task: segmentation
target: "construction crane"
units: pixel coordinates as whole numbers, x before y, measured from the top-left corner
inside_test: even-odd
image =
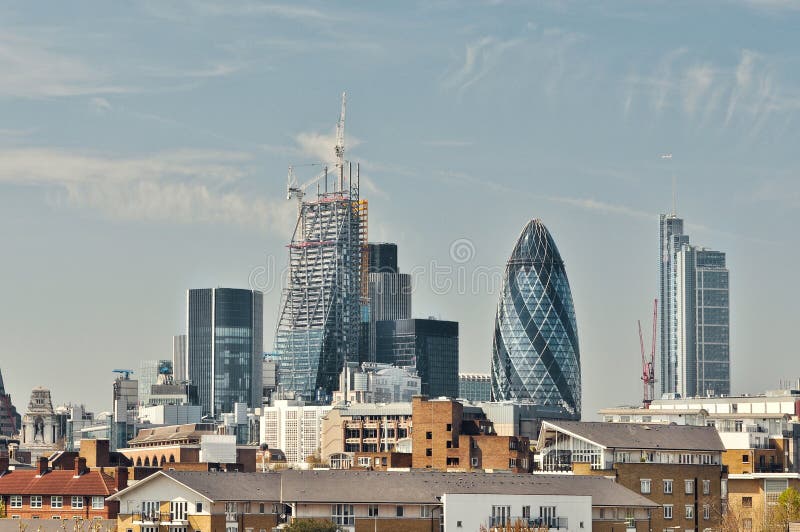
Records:
[[[344,171],[345,139],[345,127],[346,105],[346,92],[342,92],[342,99],[340,117],[337,124],[335,152],[336,156],[336,165],[338,177],[338,191],[344,191]]]
[[[117,373],[118,373],[124,377],[124,380],[129,380],[130,375],[135,373],[133,372],[135,371],[128,369],[113,369],[112,372]]]
[[[653,309],[652,336],[651,352],[649,358],[646,358],[643,336],[641,325],[641,321],[637,320],[640,344],[642,367],[642,372],[641,379],[643,382],[643,407],[648,408],[653,400],[655,393],[655,382],[656,382],[654,369],[655,363],[657,315],[657,308],[658,300],[655,298]]]

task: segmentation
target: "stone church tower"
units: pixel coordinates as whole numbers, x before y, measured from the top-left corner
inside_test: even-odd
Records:
[[[21,446],[27,449],[31,449],[40,446],[54,448],[58,445],[63,436],[60,421],[53,408],[50,390],[42,387],[38,387],[33,389],[27,411],[23,417],[22,430],[20,436]]]

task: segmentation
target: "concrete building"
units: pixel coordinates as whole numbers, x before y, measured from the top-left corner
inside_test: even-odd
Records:
[[[316,406],[306,405],[302,400],[275,400],[272,406],[264,406],[260,426],[260,441],[271,449],[279,449],[283,451],[289,464],[294,465],[304,464],[309,457],[319,457],[321,444],[321,432],[322,418],[331,410],[331,406]]]
[[[119,374],[113,384],[113,392],[112,397],[113,405],[111,435],[112,450],[125,447],[128,440],[135,436],[136,416],[138,405],[138,381],[130,378],[129,370],[119,370]]]
[[[491,401],[491,375],[480,373],[459,373],[459,389],[458,398],[473,402],[487,402]]]
[[[138,389],[138,397],[140,405],[146,405],[150,404],[150,398],[153,386],[162,381],[161,376],[169,375],[171,379],[173,372],[172,360],[140,360],[139,369],[137,373]]]
[[[276,354],[266,353],[265,352],[262,364],[262,405],[269,405],[273,396],[278,387],[278,374],[279,360]]]
[[[187,334],[182,334],[173,336],[172,362],[174,379],[176,383],[182,383],[188,380],[187,365]]]
[[[727,474],[722,465],[723,444],[715,430],[709,427],[566,421],[544,421],[537,444],[537,466],[541,472],[571,472],[578,475],[597,475],[614,477],[618,483],[650,499],[662,508],[651,515],[651,530],[681,529],[698,531],[718,527],[721,522],[727,493]]]
[[[72,468],[61,470],[51,470],[48,466],[48,460],[45,456],[38,459],[36,469],[22,470],[10,470],[8,458],[0,456],[0,497],[4,503],[7,516],[14,519],[70,520],[116,519],[119,506],[117,502],[109,502],[105,499],[127,484],[127,469],[117,469],[113,477],[104,472],[89,470],[84,458],[75,458]]]
[[[161,405],[154,405],[140,408],[137,423],[141,425],[145,425],[154,426],[196,424],[201,422],[202,418],[202,409],[199,405],[177,404],[163,404]]]
[[[369,363],[348,363],[340,374],[339,389],[333,393],[333,403],[341,402],[362,403],[379,403],[410,402],[413,397],[421,394],[421,379],[417,374],[415,368],[398,367],[387,364]]]
[[[20,448],[31,453],[31,460],[35,461],[41,456],[46,456],[57,449],[63,449],[66,424],[66,415],[58,415],[53,407],[50,390],[42,387],[37,387],[32,390],[27,410],[22,419],[22,428],[20,432]]]
[[[458,394],[459,339],[458,322],[431,319],[407,319],[376,322],[377,362],[404,367],[415,366],[421,381],[422,394],[433,397],[443,396],[455,398]]]

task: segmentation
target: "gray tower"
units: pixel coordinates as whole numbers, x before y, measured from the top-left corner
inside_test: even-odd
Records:
[[[187,373],[192,386],[196,387],[199,401],[204,413],[213,416],[233,412],[234,403],[245,403],[254,408],[261,406],[262,393],[261,384],[263,352],[263,293],[253,290],[222,288],[209,289],[192,289],[187,291]]]
[[[683,229],[684,221],[673,213],[660,215],[659,301],[661,326],[660,331],[660,373],[657,377],[661,384],[661,393],[677,393],[677,351],[675,322],[676,318],[676,254],[689,240]]]

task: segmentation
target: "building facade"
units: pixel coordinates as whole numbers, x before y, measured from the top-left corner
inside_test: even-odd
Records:
[[[262,398],[261,376],[263,353],[263,293],[254,290],[215,288],[211,289],[191,289],[187,291],[187,371],[191,384],[196,387],[199,402],[205,413],[213,416],[232,411],[235,403],[243,402],[252,407],[260,407]]]
[[[675,325],[676,321],[676,301],[677,297],[676,278],[676,255],[683,245],[689,243],[689,236],[684,234],[684,220],[673,214],[660,214],[659,225],[660,232],[659,249],[659,266],[660,344],[660,372],[658,379],[661,384],[662,394],[677,392],[677,342]]]
[[[322,418],[331,410],[331,406],[306,405],[300,400],[275,400],[271,406],[264,406],[260,424],[260,442],[267,445],[269,449],[278,449],[282,450],[289,464],[303,464],[311,457],[318,459],[320,455]]]
[[[724,253],[691,246],[685,244],[676,255],[676,319],[677,385],[676,390],[683,398],[706,395],[730,395],[729,326],[729,276]]]
[[[577,327],[571,292],[562,258],[551,235],[541,220],[535,219],[529,222],[520,234],[506,266],[495,324],[491,372],[493,399],[497,401],[509,400],[564,407],[579,417],[581,409],[581,369]]]
[[[421,379],[413,367],[399,367],[386,364],[370,363],[364,363],[360,365],[353,363],[348,363],[343,370],[339,380],[339,389],[333,393],[333,403],[343,402],[356,403],[383,403],[406,402],[410,403],[413,397],[421,394]]]
[[[17,434],[21,426],[21,417],[12,403],[10,394],[7,394],[4,387],[2,372],[0,372],[0,436],[12,436]]]
[[[398,264],[398,246],[394,243],[374,243],[370,242],[368,245],[368,263],[369,273],[399,273]]]
[[[429,319],[405,319],[403,320],[382,321],[376,322],[377,362],[404,367],[415,366],[421,381],[421,391],[423,395],[432,396],[456,397],[458,392],[459,342],[458,322]]]
[[[173,375],[175,382],[180,383],[184,382],[188,380],[187,367],[187,334],[182,334],[173,336],[172,353],[172,357]]]
[[[486,402],[491,401],[491,375],[478,373],[459,373],[459,392],[458,397],[469,401],[478,402]]]

